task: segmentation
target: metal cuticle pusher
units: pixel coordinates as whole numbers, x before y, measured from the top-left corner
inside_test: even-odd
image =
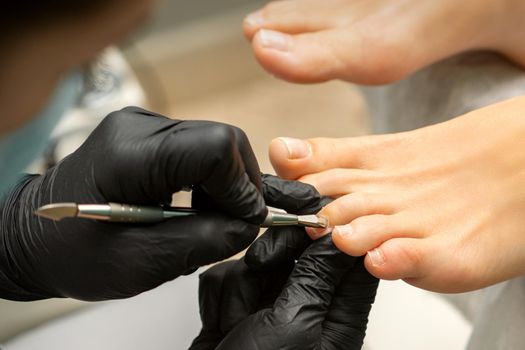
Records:
[[[59,221],[68,218],[80,218],[112,222],[125,223],[158,223],[170,219],[198,215],[199,211],[191,208],[139,206],[113,203],[103,204],[56,203],[43,206],[38,209],[35,214],[41,217],[55,221]],[[272,207],[268,207],[268,215],[260,227],[291,226],[297,226],[317,228],[327,228],[327,218],[315,215],[297,215],[288,213],[284,210]]]

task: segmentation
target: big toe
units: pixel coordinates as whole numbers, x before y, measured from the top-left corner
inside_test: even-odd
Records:
[[[286,179],[291,179],[295,180],[306,175],[316,173],[335,168],[362,168],[372,165],[367,163],[366,151],[373,151],[376,147],[374,145],[379,143],[375,141],[376,138],[367,137],[357,138],[344,138],[340,139],[328,138],[317,138],[305,140],[285,137],[280,137],[272,141],[269,147],[269,154],[270,160],[277,174]]]
[[[321,39],[321,33],[317,33],[293,35],[271,30],[261,29],[255,36],[252,42],[252,47],[256,58],[261,65],[270,73],[284,80],[297,83],[314,83],[326,81],[335,78],[335,72],[340,64],[329,44]]]
[[[384,40],[379,44],[360,31],[347,28],[338,28],[336,29],[293,35],[272,30],[262,29],[257,32],[252,41],[252,45],[255,56],[259,63],[270,73],[282,79],[296,83],[317,83],[335,79],[340,79],[361,84],[381,84],[391,82],[399,79],[406,74],[407,59],[400,63],[394,57],[383,54],[388,51]]]
[[[305,171],[308,172],[312,161],[312,146],[309,141],[291,138],[282,137],[273,140],[269,147],[269,157],[273,167],[277,174],[282,178],[295,180],[305,174]]]
[[[366,212],[373,213],[390,212],[391,201],[382,199],[382,195],[374,197],[369,194],[368,197],[373,200],[367,200],[366,209],[352,207],[346,210],[346,215],[350,215],[353,211],[355,216],[359,216],[349,224],[334,227],[333,234],[333,242],[339,249],[348,254],[354,256],[362,256],[387,241],[396,238],[420,238],[421,235],[415,226],[407,223],[405,217],[399,214],[389,215],[378,214],[365,216],[360,216],[359,215]],[[361,195],[362,198],[368,198]],[[351,205],[356,203],[349,203]],[[343,222],[347,220],[343,219]]]

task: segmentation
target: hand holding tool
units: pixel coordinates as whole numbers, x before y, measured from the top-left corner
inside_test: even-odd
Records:
[[[56,297],[67,297],[91,301],[125,298],[139,294],[205,265],[226,259],[243,250],[253,242],[267,214],[267,208],[263,197],[260,170],[246,135],[240,128],[216,122],[175,120],[135,107],[129,107],[108,115],[75,152],[41,175],[26,176],[3,199],[0,214],[0,298],[25,301]],[[154,225],[111,225],[95,220],[63,220],[58,222],[39,218],[33,214],[39,207],[51,203],[105,204],[110,203],[142,203],[148,206],[171,204],[172,194],[188,187],[205,195],[205,200],[213,205],[211,210],[173,220],[166,220]],[[77,212],[78,207],[68,206],[69,211]],[[205,209],[195,202],[195,208]]]

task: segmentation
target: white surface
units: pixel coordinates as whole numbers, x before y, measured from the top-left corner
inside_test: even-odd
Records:
[[[464,349],[470,336],[471,326],[456,309],[438,295],[415,288],[401,281],[392,282],[386,281],[381,281],[375,305],[372,310],[365,344],[367,350],[447,350]]]
[[[105,303],[77,312],[17,338],[7,344],[5,350],[30,350],[39,349],[68,350],[116,350],[120,349],[133,350],[153,349],[158,350],[186,349],[200,330],[197,290],[198,286],[198,273],[191,276],[184,277],[133,299]],[[471,328],[452,307],[439,297],[411,287],[401,282],[382,282],[376,304],[371,315],[365,350],[422,350],[463,349]]]
[[[198,274],[187,277],[183,277],[149,292],[128,300],[108,302],[99,304],[72,314],[43,326],[16,338],[6,344],[5,350],[30,350],[41,349],[64,350],[116,350],[120,349],[131,350],[138,349],[171,350],[187,348],[200,329],[200,325],[197,290],[198,286]]]

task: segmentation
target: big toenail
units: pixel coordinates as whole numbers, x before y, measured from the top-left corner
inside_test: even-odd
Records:
[[[368,252],[367,254],[369,257],[372,263],[372,265],[377,267],[382,265],[385,263],[385,259],[382,253],[379,249],[378,250],[377,248],[373,250]]]
[[[306,141],[298,139],[282,137],[278,139],[284,144],[287,149],[288,153],[288,159],[292,160],[301,159],[309,157],[312,153],[312,149],[310,143]]]
[[[352,227],[350,226],[352,225],[346,225],[342,226],[336,226],[334,229],[333,233],[342,237],[343,238],[347,238],[353,234],[354,232]]]
[[[252,13],[247,16],[244,21],[247,25],[255,28],[261,26],[264,22],[263,12],[262,11],[259,11]]]
[[[263,29],[261,29],[257,34],[259,38],[260,42],[263,47],[276,50],[285,52],[289,50],[290,44],[290,36],[286,35],[279,32]]]

